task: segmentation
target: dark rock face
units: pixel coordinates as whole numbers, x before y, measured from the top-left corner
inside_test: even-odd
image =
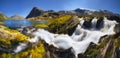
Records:
[[[92,26],[92,22],[91,24],[92,19],[85,19],[85,22],[84,22],[82,27],[85,28],[91,28]]]
[[[30,14],[25,18],[29,18],[36,17],[42,15],[43,15],[44,11],[39,9],[40,8],[35,7],[31,10]]]
[[[115,27],[114,30],[116,33],[120,33],[120,23],[118,25],[117,23]]]
[[[115,52],[115,58],[120,58],[120,48],[118,47],[116,47]]]
[[[72,53],[71,48],[70,48],[66,50],[56,48],[53,46],[52,45],[50,46],[46,43],[44,41],[45,50],[46,48],[45,58],[75,58],[75,55]]]
[[[56,55],[58,55],[58,58],[75,58],[74,54],[71,52],[71,49],[66,49],[68,50],[59,51],[55,51]]]
[[[97,22],[96,27],[98,29],[102,28],[104,25],[103,17],[99,18]]]
[[[120,16],[112,15],[111,15],[107,17],[108,19],[118,21],[116,22],[120,23]]]
[[[25,35],[32,36],[31,34],[33,34],[31,33],[37,30],[34,26],[28,26],[26,27],[21,27],[17,28],[18,31]]]

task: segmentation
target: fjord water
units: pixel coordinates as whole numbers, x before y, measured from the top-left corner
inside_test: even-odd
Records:
[[[50,33],[50,32],[43,29],[39,29],[33,33],[32,33],[35,37],[27,40],[31,41],[30,42],[34,43],[38,42],[39,39],[43,40],[50,45],[52,45],[57,48],[66,49],[72,48],[71,50],[74,54],[76,57],[77,58],[78,54],[83,53],[84,53],[90,44],[91,43],[98,44],[99,41],[102,36],[106,35],[110,35],[116,33],[113,31],[115,26],[117,23],[116,21],[111,21],[106,18],[103,19],[103,21],[104,23],[101,22],[100,24],[102,24],[99,26],[103,26],[102,27],[98,29],[99,28],[96,28],[97,23],[98,19],[96,18],[92,19],[92,28],[82,28],[84,27],[83,23],[85,23],[85,20],[82,18],[79,19],[80,23],[77,27],[73,34],[72,35],[72,36],[67,35],[69,34],[56,34]],[[23,44],[24,47],[23,48],[20,44],[18,47],[15,51],[19,52],[26,47],[24,46]]]

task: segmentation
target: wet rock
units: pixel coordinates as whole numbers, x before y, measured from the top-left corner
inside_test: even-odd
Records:
[[[84,19],[85,21],[83,24],[84,29],[85,28],[89,28],[88,29],[92,27],[92,22],[91,24],[92,19]]]
[[[66,50],[61,50],[55,51],[55,53],[58,57],[59,58],[75,58],[75,55],[71,52],[71,48]]]
[[[120,16],[114,15],[110,15],[106,17],[110,20],[114,20],[118,22],[119,24],[120,22]]]
[[[120,47],[116,47],[115,52],[115,58],[120,58]]]
[[[21,27],[16,29],[22,33],[22,34],[30,36],[33,36],[30,34],[33,34],[31,33],[37,30],[38,29],[33,26],[29,26],[27,27]]]
[[[96,28],[99,29],[101,29],[104,25],[103,17],[99,18],[96,24]]]
[[[116,24],[114,30],[116,33],[120,33],[120,23],[118,24]]]

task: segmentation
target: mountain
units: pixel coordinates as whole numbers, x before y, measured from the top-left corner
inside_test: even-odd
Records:
[[[78,8],[74,10],[71,11],[74,13],[79,15],[80,14],[90,14],[88,15],[95,14],[110,14],[108,15],[112,14],[113,14],[113,13],[107,10],[94,10],[84,9]]]
[[[75,15],[84,17],[85,16],[97,17],[108,16],[112,16],[110,15],[114,16],[112,15],[120,17],[120,15],[115,13],[113,13],[107,10],[94,10],[84,9],[78,8],[74,10],[68,10],[70,11],[64,10],[56,12],[54,10],[50,10],[46,11],[42,10],[37,7],[34,7],[31,11],[26,18],[32,20],[30,19],[35,20],[37,20],[46,19],[58,17],[62,15]]]
[[[8,18],[8,17],[1,13],[0,14],[0,20],[3,20]]]
[[[30,18],[35,17],[42,15],[43,15],[44,11],[36,7],[34,7],[26,18]]]
[[[11,19],[25,19],[25,18],[19,15],[15,15],[11,16]]]

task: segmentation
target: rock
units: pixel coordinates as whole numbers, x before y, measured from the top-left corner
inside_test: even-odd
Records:
[[[58,57],[59,58],[75,58],[75,55],[71,52],[71,48],[66,50],[61,50],[55,51],[55,53]]]
[[[32,33],[38,29],[33,26],[28,26],[26,27],[21,27],[17,28],[18,31],[25,35],[32,36]]]
[[[50,46],[46,43],[44,41],[44,45],[46,50],[45,58],[75,58],[75,55],[72,53],[71,48],[70,48],[66,50],[53,47],[55,46]]]
[[[110,20],[114,20],[118,22],[119,24],[120,22],[120,16],[114,15],[110,15],[106,17]]]
[[[120,47],[116,47],[115,52],[115,58],[120,58]]]
[[[16,30],[13,30],[8,28],[4,26],[1,26],[0,24],[0,52],[5,53],[14,53],[14,49],[16,49],[19,44],[20,43],[25,42],[27,44],[28,43],[27,39],[30,37],[27,36],[22,34]]]
[[[26,18],[30,18],[39,16],[43,15],[44,11],[36,7],[34,7]]]
[[[103,17],[100,17],[97,22],[96,24],[96,28],[99,29],[103,27],[104,25]]]
[[[120,23],[118,24],[116,24],[114,30],[116,33],[120,33]]]
[[[85,28],[91,28],[92,26],[92,22],[91,24],[92,19],[83,19],[86,21],[84,22],[82,27]]]
[[[84,9],[82,9],[78,8],[73,11],[77,14],[84,14],[90,10]]]
[[[24,41],[28,39],[26,38],[30,38],[29,37],[22,34],[18,31],[17,30],[13,30],[3,26],[0,26],[0,38],[3,38],[9,40],[15,39],[19,41]]]
[[[54,21],[50,24],[48,26],[49,29],[48,30],[53,33],[63,34],[67,34],[72,35],[72,34],[75,30],[77,26],[79,23],[79,21],[77,17],[76,16],[66,15],[67,16],[62,16],[58,18],[54,19]]]

